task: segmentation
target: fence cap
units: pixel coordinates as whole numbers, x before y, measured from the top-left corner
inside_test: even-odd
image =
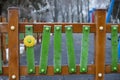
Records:
[[[99,8],[95,9],[95,11],[107,11],[107,9],[104,9]]]
[[[9,7],[8,10],[19,10],[19,8],[17,7]]]

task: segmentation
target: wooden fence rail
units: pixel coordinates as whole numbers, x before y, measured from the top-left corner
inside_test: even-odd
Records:
[[[90,33],[94,33],[94,44],[95,48],[94,55],[94,64],[88,65],[88,71],[84,73],[81,73],[80,70],[80,65],[76,65],[76,72],[71,74],[94,74],[95,76],[95,80],[104,80],[104,78],[105,74],[116,73],[120,73],[120,64],[117,65],[118,69],[114,72],[112,71],[111,66],[112,65],[106,65],[105,63],[106,45],[106,33],[111,33],[111,26],[114,25],[118,25],[118,32],[120,32],[120,24],[106,24],[106,10],[100,9],[96,10],[95,13],[95,23],[46,23],[36,22],[38,23],[30,22],[19,22],[19,9],[17,8],[9,8],[8,11],[8,22],[0,22],[0,33],[8,33],[9,43],[8,41],[9,55],[9,62],[8,66],[2,66],[2,71],[1,75],[4,75],[9,76],[9,80],[20,80],[20,76],[25,76],[29,75],[34,76],[44,75],[39,73],[39,66],[35,66],[35,73],[31,75],[32,74],[29,74],[27,70],[27,66],[20,66],[19,61],[19,33],[25,33],[25,25],[32,25],[33,27],[33,32],[36,33],[42,33],[43,31],[44,25],[52,26],[51,27],[51,31],[53,34],[54,30],[54,25],[61,25],[62,27],[62,33],[64,33],[66,32],[65,27],[67,25],[71,25],[73,30],[73,33],[82,33],[82,29],[84,25],[86,25],[90,26]],[[62,69],[60,74],[59,72],[59,75],[69,75],[72,73],[69,73],[69,66],[62,66],[61,69]],[[54,70],[54,66],[47,66],[47,71],[45,75],[55,75]],[[5,54],[4,52],[3,55]],[[114,53],[117,54],[119,53]]]

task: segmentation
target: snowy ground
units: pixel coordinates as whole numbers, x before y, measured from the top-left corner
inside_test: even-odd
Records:
[[[94,75],[73,75],[63,76],[57,75],[55,76],[36,76],[38,77],[32,76],[34,77],[28,76],[23,76],[22,75],[21,80],[94,80]],[[76,60],[76,64],[79,64],[80,62],[80,57],[81,45],[80,47],[81,43],[81,34],[74,34],[74,44],[75,50]],[[89,53],[88,64],[94,64],[94,35],[92,34],[90,34],[90,42]],[[62,65],[68,64],[67,63],[67,58],[66,43],[65,34],[63,34],[62,37],[62,42],[63,40],[62,45]],[[107,42],[106,47],[106,64],[110,64],[111,62],[111,41],[110,41],[106,39]],[[51,36],[50,48],[49,52],[48,65],[53,65],[53,36]],[[36,45],[34,49],[35,49],[35,64],[38,65],[39,65],[40,47],[42,46],[39,44],[37,45]],[[120,80],[120,74],[105,74],[105,80]],[[20,64],[22,65],[26,65],[26,57],[25,53],[21,55],[20,60]],[[8,77],[1,77],[0,80],[8,80]]]

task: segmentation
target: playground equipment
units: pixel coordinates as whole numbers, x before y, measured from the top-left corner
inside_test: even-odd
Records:
[[[118,64],[118,37],[117,35],[120,30],[120,26],[119,24],[115,25],[111,24],[106,24],[106,11],[102,9],[99,9],[95,11],[95,23],[68,23],[37,23],[31,22],[29,23],[19,22],[19,13],[18,8],[9,8],[8,13],[9,19],[8,17],[8,22],[2,22],[0,25],[0,32],[3,33],[8,33],[8,37],[9,41],[8,43],[9,53],[9,62],[8,66],[2,66],[2,58],[3,52],[0,56],[0,74],[2,75],[9,76],[9,80],[19,80],[21,75],[22,76],[26,76],[28,75],[32,76],[49,75],[59,75],[84,74],[94,74],[95,76],[95,80],[104,80],[104,76],[105,74],[114,73],[119,73],[120,71],[120,64]],[[34,50],[35,40],[33,36],[33,33],[43,33],[43,35],[41,49],[40,63],[39,65],[35,65],[34,58]],[[25,35],[24,42],[26,46],[27,66],[20,66],[19,61],[19,33],[25,33]],[[74,42],[72,33],[82,33],[82,39],[81,43],[82,43],[81,47],[80,64],[78,65],[75,63],[76,59],[75,57],[74,46],[73,47]],[[92,64],[88,65],[88,46],[91,46],[87,43],[89,43],[89,35],[90,33],[94,33],[95,43],[95,49],[94,54],[95,52],[95,56],[94,64]],[[106,50],[105,45],[106,47],[106,33],[110,33],[111,31],[112,41],[111,43],[112,47],[112,55],[111,53],[112,58],[112,62],[110,65],[106,65],[105,62],[105,58]],[[62,38],[61,34],[63,33],[67,34],[66,35],[67,49],[68,61],[68,65],[66,66],[61,65],[61,44]],[[48,66],[48,57],[49,51],[50,37],[50,33],[54,33],[54,57],[53,62],[54,60],[54,66]]]
[[[110,7],[109,5],[108,12],[106,18],[106,23],[109,23],[110,21],[111,14],[113,10],[113,8],[115,1],[113,0],[111,0]]]
[[[95,8],[94,8],[88,12],[88,22],[94,23],[95,15],[94,11],[95,13]]]

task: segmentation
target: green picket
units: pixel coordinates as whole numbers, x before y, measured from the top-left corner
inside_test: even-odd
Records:
[[[83,31],[82,34],[82,38],[81,45],[82,43],[81,47],[81,51],[80,62],[80,72],[87,72],[87,67],[88,59],[88,55],[89,41],[89,36],[90,28],[91,27],[84,25],[82,31]]]
[[[34,56],[34,47],[26,47],[26,51],[27,61],[28,73],[30,74],[35,73],[35,69]],[[33,26],[31,25],[26,25],[25,28],[25,33],[26,37],[28,35],[33,35]]]
[[[76,62],[75,57],[74,46],[74,42],[72,32],[72,26],[65,26],[66,36],[67,49],[68,61],[69,72],[72,73],[76,72]]]
[[[54,30],[54,72],[56,73],[60,73],[61,71],[61,39],[62,35],[61,30],[61,25],[55,25]]]
[[[51,27],[46,25],[45,25],[43,29],[43,33],[42,37],[43,35],[42,39],[41,52],[40,60],[40,64],[39,67],[40,65],[39,69],[39,73],[44,74],[46,74],[47,69],[48,57],[49,48],[50,40],[50,35]]]
[[[111,38],[112,42],[111,40],[112,48],[112,62],[111,67],[112,71],[117,71],[118,69],[118,26],[116,25],[112,25],[111,28]]]

